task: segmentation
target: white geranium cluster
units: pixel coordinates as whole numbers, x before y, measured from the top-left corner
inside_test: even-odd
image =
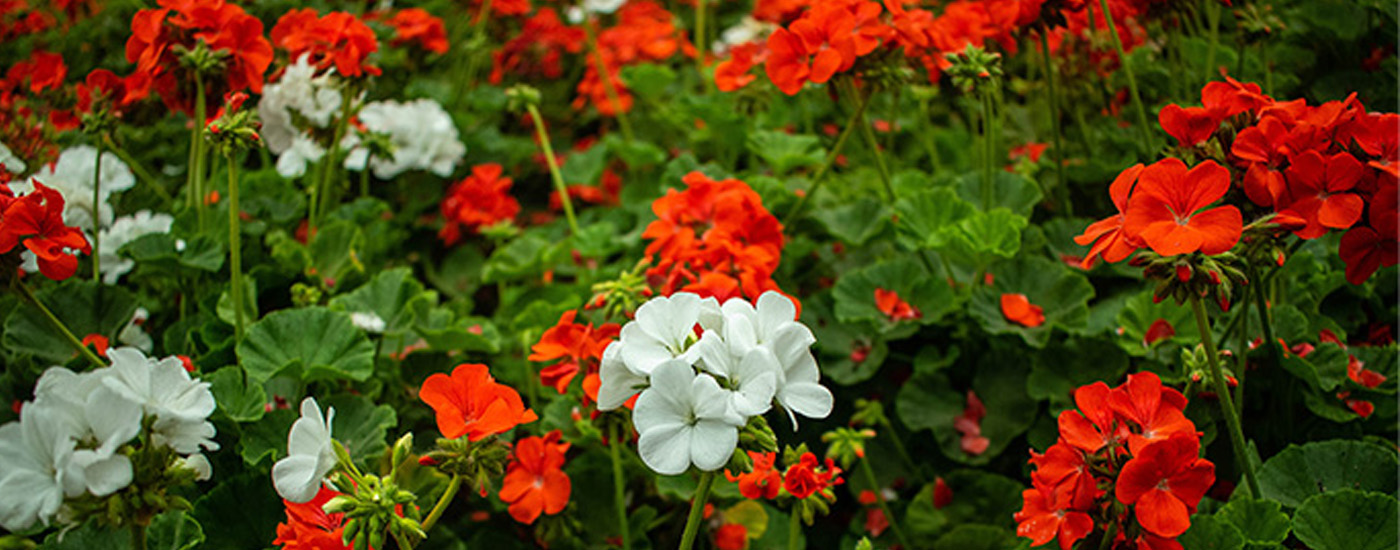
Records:
[[[745,16],[736,24],[724,30],[719,39],[713,43],[712,50],[718,55],[724,55],[732,48],[741,44],[765,40],[778,26],[773,23],[759,20],[751,16]]]
[[[769,412],[774,402],[787,411],[796,430],[796,414],[819,419],[831,413],[833,394],[819,383],[819,368],[809,348],[816,341],[809,328],[796,320],[796,307],[789,298],[771,291],[760,296],[756,305],[737,297],[720,304],[714,299],[686,293],[654,298],[637,309],[635,320],[622,327],[619,340],[606,347],[602,360],[597,406],[604,410],[617,408],[639,392],[632,419],[639,434],[638,447],[644,463],[665,476],[683,473],[692,465],[709,472],[725,465],[736,448],[739,430],[751,417]],[[703,336],[697,336],[696,325],[703,329]]]
[[[151,359],[135,348],[110,349],[111,367],[78,374],[60,366],[48,369],[37,382],[34,401],[23,404],[19,421],[0,426],[0,507],[0,525],[11,531],[26,529],[37,521],[47,524],[59,511],[66,499],[88,494],[100,497],[110,495],[132,483],[134,475],[131,459],[119,450],[139,435],[145,419],[150,418],[150,444],[169,447],[184,457],[184,466],[195,470],[202,480],[211,474],[209,463],[200,452],[217,450],[214,426],[207,420],[216,405],[208,383],[192,379],[178,358]]]
[[[324,147],[314,141],[307,131],[313,128],[328,128],[341,108],[343,97],[339,88],[340,84],[332,68],[318,77],[316,66],[309,61],[309,54],[305,54],[287,67],[278,81],[265,85],[258,107],[262,138],[272,153],[279,155],[276,167],[280,175],[288,178],[299,177],[305,173],[307,163],[319,161],[325,153]],[[309,127],[299,127],[299,123]]]
[[[135,178],[128,166],[113,154],[104,152],[101,157],[101,179],[98,191],[98,221],[94,224],[93,188],[98,154],[96,147],[81,145],[64,150],[53,164],[43,166],[27,181],[10,183],[11,189],[17,194],[27,194],[33,190],[32,182],[37,181],[60,192],[65,199],[64,224],[82,229],[90,236],[96,231],[111,224],[115,215],[109,201],[112,195],[132,188],[135,184]]]
[[[362,138],[356,134],[348,135],[341,146],[350,150],[345,161],[345,168],[364,171],[367,163],[378,179],[390,179],[408,170],[426,170],[443,177],[449,176],[464,156],[466,148],[459,139],[459,133],[451,117],[439,103],[429,99],[420,99],[403,103],[392,100],[368,103],[360,110],[358,118],[367,133],[387,135],[393,154],[387,158],[361,146]]]

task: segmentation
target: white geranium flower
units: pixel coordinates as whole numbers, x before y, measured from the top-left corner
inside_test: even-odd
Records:
[[[320,146],[307,136],[302,134],[298,134],[290,138],[290,145],[279,153],[276,163],[276,171],[285,178],[295,178],[304,175],[308,164],[318,162],[325,154],[325,149]]]
[[[691,366],[680,360],[670,360],[656,366],[651,375],[651,386],[640,394],[635,406],[633,420],[639,434],[638,447],[642,459],[653,470],[664,475],[676,475],[685,472],[692,464],[703,471],[713,471],[727,463],[736,447],[739,429],[746,421],[730,412],[727,397],[714,378],[705,374],[696,374]]]
[[[320,76],[316,76],[317,67],[309,62],[309,53],[303,55],[287,67],[278,81],[264,86],[263,93],[258,105],[259,117],[262,123],[261,134],[270,151],[280,154],[292,147],[294,138],[304,135],[303,129],[296,127],[292,114],[296,113],[306,122],[317,128],[326,128],[336,113],[342,108],[342,97],[333,69]]]
[[[787,412],[796,430],[796,413],[811,418],[823,418],[830,414],[834,400],[829,390],[819,384],[820,371],[809,348],[816,340],[807,327],[796,320],[796,308],[790,299],[777,292],[769,291],[760,296],[756,307],[741,299],[730,299],[722,305],[723,321],[721,327],[707,327],[707,331],[714,330],[722,332],[724,341],[734,356],[743,356],[753,349],[765,349],[771,353],[777,364],[777,379],[776,398]]]
[[[0,165],[3,165],[7,171],[13,174],[19,174],[24,172],[26,167],[26,163],[12,152],[3,142],[0,142]]]
[[[655,297],[638,308],[634,320],[622,327],[619,340],[622,344],[620,355],[632,371],[640,375],[649,375],[658,364],[674,359],[682,359],[687,365],[693,365],[699,357],[699,350],[691,345],[697,341],[695,327],[701,320],[703,310],[716,308],[717,302],[712,298],[701,299],[698,295],[691,293],[676,293],[669,297]]]
[[[0,463],[5,466],[0,472],[0,525],[13,532],[25,529],[37,522],[47,524],[63,503],[67,488],[85,485],[81,480],[69,480],[70,472],[68,465],[75,448],[70,423],[55,406],[29,402],[21,411],[19,421],[0,426]]]
[[[205,481],[212,478],[212,466],[206,457],[201,453],[194,453],[182,459],[184,466],[192,470],[196,473],[196,481]]]
[[[153,340],[143,327],[145,322],[149,317],[149,312],[144,308],[138,307],[131,319],[118,334],[118,341],[122,344],[140,349],[143,353],[150,353],[153,349]]]
[[[731,48],[741,44],[763,40],[777,28],[775,24],[759,20],[747,14],[735,25],[724,30],[721,34],[720,39],[713,43],[713,51],[718,55],[723,55]]]
[[[716,331],[707,331],[697,345],[701,351],[701,364],[704,370],[728,381],[727,387],[735,388],[726,391],[732,412],[745,418],[765,413],[769,410],[777,388],[778,379],[781,375],[776,357],[768,349],[761,347],[752,348],[741,357],[734,354]]]
[[[104,152],[102,156],[101,179],[98,200],[98,224],[94,226],[93,213],[93,187],[97,156],[96,148],[84,145],[65,149],[54,164],[41,167],[31,178],[23,182],[16,181],[9,186],[17,194],[27,194],[33,190],[32,182],[37,181],[60,192],[65,199],[64,222],[68,225],[83,229],[90,235],[96,230],[111,224],[114,214],[108,201],[113,193],[124,191],[135,185],[135,178],[128,166],[112,153]]]
[[[386,328],[386,322],[376,314],[372,312],[354,312],[350,314],[352,322],[356,327],[371,333],[382,333]]]
[[[323,417],[315,398],[308,397],[301,403],[301,416],[293,425],[289,433],[288,456],[274,464],[272,474],[276,491],[286,500],[299,503],[307,502],[313,499],[319,490],[326,474],[332,470],[337,461],[332,442],[332,424],[335,412],[332,406]]]
[[[192,379],[180,360],[173,356],[159,360],[148,358],[137,348],[125,347],[109,350],[108,358],[112,360],[111,375],[104,379],[105,383],[120,394],[142,405],[146,413],[156,418],[152,427],[154,443],[168,445],[181,454],[190,454],[204,450],[217,450],[220,446],[212,440],[216,429],[207,419],[217,406],[207,383]]]
[[[107,369],[78,374],[61,367],[52,367],[43,374],[36,386],[36,403],[51,406],[69,423],[70,432],[78,447],[67,466],[69,470],[70,493],[86,490],[97,496],[106,496],[129,485],[133,478],[132,464],[127,456],[117,453],[118,449],[138,435],[143,417],[141,405],[123,396],[104,384],[103,379],[111,374]]]
[[[599,377],[600,384],[597,397],[599,410],[610,410],[621,406],[629,399],[648,385],[648,380],[646,375],[635,372],[622,360],[621,355],[622,344],[618,341],[613,341],[607,346],[602,354]]]
[[[116,284],[120,277],[129,272],[135,267],[135,260],[118,255],[120,248],[142,236],[155,233],[168,233],[174,221],[173,216],[163,213],[153,213],[145,209],[133,215],[117,218],[110,226],[99,233],[100,249],[100,263],[104,284]]]
[[[583,0],[583,9],[589,12],[600,14],[610,14],[616,12],[622,5],[626,3],[626,0]]]
[[[368,157],[367,151],[358,146],[346,157],[345,166],[350,169],[363,170],[367,162],[376,177],[387,180],[409,170],[426,170],[443,177],[449,176],[465,154],[466,148],[460,141],[458,131],[450,115],[435,100],[420,99],[403,104],[393,100],[367,103],[360,111],[358,117],[367,132],[388,135],[393,148],[392,158]],[[357,144],[357,139],[347,142]]]

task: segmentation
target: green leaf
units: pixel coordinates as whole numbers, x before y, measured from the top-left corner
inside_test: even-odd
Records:
[[[819,210],[814,213],[814,217],[821,223],[831,235],[850,245],[859,246],[870,240],[882,230],[890,218],[889,210],[881,199],[865,198],[857,201]]]
[[[677,79],[675,72],[669,67],[659,64],[640,64],[632,66],[624,67],[621,71],[621,77],[627,88],[639,96],[655,100],[663,100],[666,89]]]
[[[195,502],[193,515],[202,527],[207,540],[200,550],[243,550],[268,547],[277,525],[285,517],[280,498],[274,491],[273,485],[265,472],[251,471],[220,483]]]
[[[747,144],[749,151],[764,160],[776,175],[783,175],[797,168],[821,165],[826,155],[817,136],[802,134],[792,134],[781,131],[762,130],[750,133]]]
[[[218,405],[218,409],[222,411],[231,419],[237,422],[256,422],[264,416],[267,398],[263,388],[256,384],[248,385],[245,380],[243,370],[236,367],[225,367],[202,376],[203,380],[211,384],[210,389]]]
[[[361,331],[354,326],[347,314],[331,311],[323,307],[280,310],[270,314],[250,327],[243,342],[238,344],[237,351],[241,366],[246,370],[251,383],[260,384],[280,374],[285,374],[305,381],[335,379],[366,380],[373,371],[374,347]]]
[[[214,273],[220,270],[227,255],[222,244],[206,236],[199,236],[184,240],[169,233],[153,233],[138,238],[122,247],[118,252],[130,257],[137,262],[140,269],[165,275],[175,275],[183,273],[200,272]]]
[[[906,256],[901,258],[885,261],[844,274],[837,282],[833,289],[836,318],[845,324],[863,321],[876,321],[892,329],[895,324],[877,308],[874,295],[877,288],[896,292],[900,298],[918,310],[921,316],[917,321],[926,324],[938,321],[961,305],[956,295],[946,282],[927,273],[922,265]]]
[[[936,249],[948,246],[950,238],[950,229],[959,222],[973,215],[975,210],[971,205],[959,198],[954,190],[946,187],[940,187],[922,191],[913,195],[900,198],[895,205],[897,217],[895,224],[899,243],[907,248],[916,250],[925,248]]]
[[[610,133],[604,137],[603,141],[609,151],[618,157],[630,168],[650,166],[662,163],[668,158],[666,152],[656,145],[645,141],[635,141],[629,142],[615,134]]]
[[[321,226],[311,240],[306,249],[310,259],[310,268],[315,276],[341,285],[350,275],[363,273],[365,269],[359,258],[364,245],[364,235],[360,226],[353,221],[342,219],[335,219]]]
[[[956,391],[943,373],[914,376],[900,388],[895,405],[900,418],[911,430],[931,429],[943,453],[956,461],[974,465],[985,464],[1002,452],[1010,442],[1030,427],[1038,411],[1036,404],[1026,392],[1028,358],[1013,355],[1016,351],[995,350],[980,356],[971,388],[985,405],[986,415],[981,422],[981,435],[989,440],[988,448],[981,454],[969,454],[961,446],[962,436],[954,427],[954,421],[967,407],[967,393]]]
[[[386,439],[387,430],[396,426],[398,422],[396,414],[391,405],[377,405],[365,396],[341,394],[318,402],[324,408],[334,407],[336,411],[332,424],[332,436],[344,445],[355,461],[362,461],[376,457],[389,448]]]
[[[1302,503],[1293,518],[1293,530],[1298,539],[1313,550],[1394,550],[1398,535],[1396,518],[1400,508],[1395,498],[1385,494],[1345,489],[1312,496]]]
[[[933,546],[934,550],[1008,550],[1016,547],[1019,542],[1014,534],[1008,529],[976,524],[960,525],[936,540]]]
[[[995,280],[991,286],[977,285],[973,291],[969,306],[970,313],[989,334],[1013,334],[1019,336],[1029,345],[1036,348],[1044,347],[1054,328],[1075,332],[1086,328],[1088,319],[1088,302],[1094,295],[1094,288],[1083,275],[1071,271],[1061,263],[1037,256],[1023,256],[1011,262],[1000,263],[989,272]],[[1001,296],[1007,293],[1024,294],[1032,304],[1042,308],[1045,318],[1044,323],[1037,327],[1028,327],[1008,321],[1001,309]]]
[[[1393,492],[1397,484],[1397,461],[1395,453],[1373,444],[1343,440],[1330,440],[1300,445],[1291,445],[1264,463],[1258,474],[1262,497],[1275,500],[1288,507],[1297,507],[1310,497],[1327,492],[1346,489]]]
[[[496,248],[487,260],[482,272],[482,282],[487,284],[522,278],[543,272],[542,266],[549,251],[551,243],[542,236],[533,232],[527,232],[503,246]]]
[[[64,282],[37,292],[36,296],[79,340],[90,334],[101,335],[116,343],[119,333],[131,319],[137,307],[136,296],[121,286],[101,286],[93,281],[71,278]],[[13,309],[5,319],[3,335],[4,349],[10,353],[31,355],[46,362],[64,364],[77,353],[68,340],[54,327],[43,313],[31,304],[21,300],[20,306]]]
[[[255,322],[259,319],[257,285],[256,279],[245,274],[243,278],[244,292],[243,296],[244,306],[243,310],[245,323]],[[236,314],[231,294],[232,284],[230,283],[226,290],[222,291],[216,306],[216,315],[222,321],[231,326],[236,325]]]
[[[563,166],[559,168],[565,184],[579,184],[590,185],[596,183],[599,179],[608,159],[607,155],[609,151],[607,147],[594,146],[583,152],[572,152],[566,157]]]
[[[1304,357],[1289,353],[1282,358],[1281,363],[1285,370],[1323,392],[1331,392],[1347,379],[1348,353],[1335,344],[1325,343],[1316,346],[1313,352]]]
[[[1245,544],[1245,538],[1236,527],[1213,516],[1197,514],[1192,516],[1190,528],[1177,539],[1182,546],[1184,550],[1241,550]]]
[[[494,353],[499,352],[501,336],[496,326],[487,319],[476,317],[458,317],[449,308],[433,306],[425,300],[416,300],[411,304],[415,311],[415,332],[422,337],[432,349],[447,351],[455,350]]]
[[[205,541],[205,535],[199,522],[182,511],[170,511],[154,517],[147,529],[147,550],[189,550],[200,547]],[[50,534],[39,548],[43,550],[132,550],[132,542],[128,531],[100,527],[91,522],[70,531]]]
[[[1199,332],[1191,308],[1177,304],[1172,300],[1164,300],[1159,303],[1153,301],[1153,291],[1149,289],[1130,296],[1116,317],[1117,328],[1122,328],[1121,332],[1115,331],[1116,335],[1115,342],[1128,353],[1135,356],[1143,356],[1169,342],[1175,342],[1181,344],[1193,344],[1199,341]],[[1154,342],[1150,348],[1144,343],[1146,334],[1153,324],[1160,319],[1170,324],[1175,332],[1174,336]]]
[[[984,178],[979,174],[964,174],[959,180],[957,187],[958,194],[969,204],[979,207],[987,211],[1001,207],[1028,218],[1035,206],[1042,200],[1042,194],[1035,182],[1022,175],[999,170],[993,180],[994,184],[991,195],[993,201],[989,207],[983,205],[984,189]]]
[[[1029,223],[1027,219],[1004,208],[997,208],[987,212],[976,212],[961,220],[950,229],[949,238],[952,245],[948,252],[954,256],[958,256],[977,265],[985,265],[996,257],[1013,258],[1019,250],[1021,243],[1021,232]]]
[[[247,465],[257,465],[265,458],[270,458],[270,463],[286,455],[289,432],[292,425],[299,416],[299,412],[289,409],[276,409],[267,413],[256,422],[240,425],[241,433],[238,439],[239,454]]]
[[[413,277],[411,268],[401,267],[381,272],[365,284],[348,293],[333,298],[328,305],[331,310],[349,313],[371,313],[385,321],[385,334],[402,334],[411,329],[415,317],[414,312],[410,307],[410,302],[429,293],[419,281]],[[427,300],[436,304],[436,294],[431,294]]]
[[[1290,519],[1281,509],[1279,502],[1244,497],[1234,499],[1216,513],[1216,517],[1236,527],[1248,543],[1265,545],[1280,544],[1286,539],[1290,528]]]
[[[1051,401],[1054,406],[1067,407],[1072,404],[1072,393],[1076,388],[1098,381],[1103,381],[1113,386],[1129,367],[1129,358],[1123,351],[1104,339],[1071,339],[1063,342],[1051,342],[1032,364],[1032,370],[1027,381],[1027,393],[1034,399]]]

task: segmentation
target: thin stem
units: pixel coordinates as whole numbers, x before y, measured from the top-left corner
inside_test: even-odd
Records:
[[[148,547],[147,543],[146,526],[137,523],[133,523],[130,528],[131,534],[131,545],[133,550],[146,550]]]
[[[1238,348],[1238,362],[1236,370],[1237,383],[1235,389],[1234,400],[1239,414],[1243,415],[1243,393],[1246,375],[1249,337],[1249,314],[1251,305],[1247,295],[1241,307],[1242,311],[1240,317],[1241,326],[1238,332],[1239,341]],[[1246,289],[1247,294],[1253,289]]]
[[[1238,412],[1234,405],[1231,394],[1220,366],[1216,348],[1211,336],[1209,321],[1201,298],[1193,293],[1191,302],[1202,341],[1206,349],[1207,358],[1210,368],[1213,389],[1219,398],[1235,454],[1252,495],[1257,496],[1261,494],[1254,470],[1249,458]]]
[[[1134,73],[1125,53],[1110,9],[1107,0],[1099,0],[1100,5],[1116,52],[1125,75],[1127,78],[1131,95],[1138,120],[1139,130],[1144,139],[1142,144],[1144,150],[1150,149],[1150,128],[1147,121],[1146,111],[1143,105]]]
[[[789,536],[787,550],[797,550],[801,547],[800,542],[802,533],[801,514],[798,506],[799,502],[795,502],[790,514],[789,527]]]
[[[96,160],[94,170],[92,205],[91,211],[93,228],[92,241],[92,253],[91,251],[93,280],[100,283],[101,279],[100,264],[100,211],[101,161],[104,150],[104,143],[98,139]]]
[[[884,498],[880,490],[880,486],[868,458],[861,458],[861,468],[868,484],[878,503],[898,541],[903,548],[914,548],[909,543],[897,518],[892,512]]]
[[[49,308],[42,303],[28,286],[22,281],[14,278],[14,286],[18,288],[23,297],[32,304],[43,314],[53,327],[59,331],[80,354],[97,367],[105,367],[106,363],[102,360],[78,338],[74,334]]]
[[[369,196],[369,170],[367,165],[365,169],[361,171],[359,180],[360,194],[361,199]]]
[[[695,0],[695,14],[696,28],[693,42],[696,48],[696,66],[700,76],[702,92],[707,91],[712,83],[706,76],[706,52],[707,48],[706,29],[706,10],[705,0]]]
[[[609,431],[610,438],[609,447],[612,463],[615,507],[622,541],[622,550],[630,550],[631,545],[630,530],[626,511],[625,496],[625,479],[620,449],[622,445],[621,439],[618,435],[618,429],[615,424]]]
[[[340,117],[335,128],[332,141],[327,150],[319,184],[319,204],[316,210],[316,215],[310,220],[310,228],[314,234],[330,207],[331,183],[333,174],[337,173],[338,155],[340,148],[340,144],[346,133],[352,105],[353,89],[342,90],[342,101]],[[364,170],[371,169],[367,158]]]
[[[803,195],[797,201],[782,220],[784,226],[790,225],[805,204],[821,187],[824,182],[823,178],[832,166],[842,150],[850,134],[855,128],[869,104],[873,94],[868,94],[861,100],[856,110],[847,121],[823,164],[814,175],[812,179],[812,187]]]
[[[1209,23],[1209,44],[1207,53],[1205,81],[1210,82],[1215,66],[1216,52],[1217,48],[1221,10],[1217,0],[1205,0],[1208,21]]]
[[[228,217],[229,221],[231,292],[231,296],[235,305],[235,342],[241,342],[244,333],[245,321],[245,300],[243,295],[244,289],[241,265],[241,222],[239,200],[239,184],[236,173],[236,166],[230,153],[226,153],[225,158],[228,168],[228,178],[229,208]]]
[[[461,73],[466,80],[458,83],[453,103],[460,103],[462,95],[474,82],[480,57],[476,51],[472,51],[466,56],[467,64],[466,70]],[[485,24],[493,8],[492,0],[484,0],[474,23],[473,37],[467,44],[474,45],[484,40]]]
[[[886,420],[884,427],[891,441],[893,442],[897,452],[918,481],[924,482],[923,476],[917,464],[911,457],[901,439],[896,433],[892,422]]]
[[[625,139],[630,145],[634,140],[634,135],[623,104],[617,91],[597,43],[596,33],[593,27],[593,21],[589,21],[584,24],[588,45],[596,64],[595,70],[603,86],[609,102],[612,106],[613,114]]]
[[[402,532],[395,530],[391,533],[395,539],[396,543],[401,550],[411,550],[415,547],[409,540],[405,538]]]
[[[204,188],[205,164],[206,153],[202,136],[207,111],[204,86],[201,76],[196,72],[194,77],[196,86],[195,109],[195,118],[193,126],[191,173],[192,206],[196,209],[198,226],[202,232],[205,227]]]
[[[868,121],[864,118],[863,111],[859,115],[854,122],[861,128],[863,136],[874,158],[878,174],[890,202],[892,203],[898,198],[892,186],[891,177],[879,144]],[[852,96],[859,97],[859,90],[852,81],[846,80],[846,86]],[[871,95],[875,94],[873,89]]]
[[[532,104],[527,104],[527,109],[535,125],[538,138],[545,155],[556,192],[560,194],[562,204],[572,235],[577,235],[579,230],[569,195],[557,162],[544,121],[536,106]]]
[[[1042,28],[1039,35],[1042,52],[1042,57],[1048,88],[1048,99],[1053,130],[1053,156],[1052,160],[1055,164],[1057,181],[1056,194],[1061,207],[1066,216],[1073,217],[1073,208],[1070,198],[1068,183],[1064,174],[1064,156],[1060,112],[1060,102],[1058,98],[1056,68],[1051,58],[1046,29]]]
[[[421,524],[422,531],[426,533],[438,520],[442,515],[459,490],[462,483],[462,478],[460,474],[454,474],[444,492],[428,515]]]
[[[128,152],[117,144],[110,136],[103,134],[102,141],[106,147],[129,167],[138,180],[146,184],[154,191],[167,206],[173,205],[174,199],[167,189],[154,178],[152,174]]]
[[[708,471],[701,474],[684,530],[679,550],[691,550],[703,518],[703,510],[714,480],[715,472]]]
[[[982,195],[982,207],[984,211],[988,211],[992,208],[995,172],[994,159],[994,148],[992,124],[992,109],[990,92],[984,89],[981,94],[981,109],[983,152],[982,166],[983,170]]]

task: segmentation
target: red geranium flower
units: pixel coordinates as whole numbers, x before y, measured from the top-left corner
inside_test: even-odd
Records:
[[[447,224],[439,231],[439,237],[449,246],[460,240],[463,227],[477,233],[481,228],[514,218],[520,212],[520,205],[509,193],[512,183],[512,178],[502,177],[502,165],[492,163],[473,166],[472,174],[451,186],[441,205],[441,210]]]
[[[747,529],[744,525],[732,523],[727,523],[720,526],[714,533],[715,541],[715,547],[719,550],[743,550],[748,547],[748,533]]]
[[[191,94],[195,91],[176,51],[182,48],[193,48],[197,41],[203,41],[212,51],[225,53],[223,82],[205,82],[207,95],[220,98],[226,93],[246,90],[261,93],[263,76],[273,59],[273,47],[263,35],[264,27],[260,19],[246,13],[242,7],[222,0],[159,0],[160,9],[145,9],[137,12],[132,21],[132,35],[126,43],[126,59],[138,65],[128,84],[127,100],[144,97],[152,90],[158,92],[169,108],[189,113],[193,104]]]
[[[1369,226],[1358,226],[1351,229],[1342,237],[1339,247],[1339,255],[1346,265],[1346,277],[1349,283],[1360,285],[1382,266],[1396,266],[1400,249],[1400,223],[1396,223],[1400,215],[1397,211],[1397,187],[1389,186],[1378,191],[1371,200],[1369,211]]]
[[[312,500],[305,503],[296,503],[284,500],[286,521],[278,525],[276,529],[277,536],[272,545],[279,545],[285,550],[347,550],[351,548],[343,543],[344,513],[326,513],[323,508],[330,500],[341,494],[323,486]]]
[[[537,343],[533,345],[528,360],[542,362],[562,360],[541,370],[540,377],[542,383],[553,387],[562,395],[569,385],[581,369],[595,373],[604,350],[619,334],[620,326],[614,323],[608,323],[595,328],[592,324],[584,325],[575,322],[577,310],[570,310],[562,314],[556,325],[546,330]]]
[[[1040,546],[1058,538],[1061,550],[1069,550],[1075,543],[1092,532],[1094,525],[1093,521],[1085,512],[1073,510],[1070,505],[1070,496],[1067,491],[1048,488],[1034,487],[1023,491],[1023,509],[1015,514],[1014,519],[1018,523],[1017,535],[1032,539],[1032,546]]]
[[[1289,167],[1286,171],[1287,191],[1283,204],[1276,204],[1280,210],[1290,211],[1307,221],[1307,227],[1294,233],[1305,240],[1322,236],[1330,229],[1348,229],[1359,220],[1364,208],[1364,200],[1352,191],[1363,175],[1363,165],[1349,154],[1342,152],[1325,158],[1315,150],[1309,150],[1291,158]]]
[[[1074,394],[1075,402],[1079,410],[1069,409],[1061,412],[1058,419],[1059,430],[1063,441],[1085,452],[1093,453],[1124,437],[1125,429],[1121,429],[1115,422],[1115,417],[1109,403],[1109,396],[1113,392],[1103,381],[1077,388]]]
[[[1187,401],[1185,396],[1173,388],[1163,386],[1159,377],[1150,371],[1127,376],[1128,381],[1108,396],[1108,401],[1114,412],[1122,418],[1135,424],[1140,429],[1127,435],[1130,450],[1135,456],[1150,443],[1166,439],[1176,433],[1195,434],[1195,425],[1183,415]]]
[[[1040,327],[1046,319],[1043,310],[1040,306],[1032,304],[1024,294],[1014,293],[1006,293],[1001,295],[1000,300],[1001,310],[1005,318],[1009,321],[1030,328]]]
[[[1115,486],[1116,497],[1124,504],[1135,505],[1135,518],[1148,532],[1163,537],[1177,537],[1190,527],[1189,515],[1215,480],[1213,463],[1199,457],[1199,439],[1195,434],[1177,433],[1168,438],[1146,446],[1122,467]]]
[[[395,37],[390,44],[397,46],[407,43],[416,43],[425,50],[439,54],[446,54],[449,48],[449,44],[443,21],[421,8],[410,8],[400,10],[387,20],[388,24],[395,28]]]
[[[752,451],[746,451],[752,462],[752,470],[746,473],[742,473],[736,476],[726,469],[725,474],[727,479],[732,482],[737,482],[741,494],[746,498],[755,500],[776,498],[783,487],[783,477],[780,471],[775,469],[776,453],[770,452],[763,453]]]
[[[567,506],[571,493],[571,480],[562,470],[570,444],[560,442],[561,434],[560,430],[554,430],[542,437],[527,437],[517,442],[499,494],[502,500],[509,503],[508,511],[516,521],[531,525],[542,513],[551,515],[559,513]]]
[[[1169,104],[1161,109],[1159,113],[1159,122],[1161,126],[1168,134],[1177,139],[1181,147],[1193,147],[1202,143],[1209,139],[1218,128],[1223,117],[1221,113],[1205,107],[1184,108],[1176,104]]]
[[[1241,213],[1233,205],[1206,209],[1228,191],[1230,180],[1228,171],[1210,160],[1189,170],[1180,159],[1168,158],[1143,169],[1138,186],[1129,200],[1123,223],[1124,230],[1139,237],[1158,254],[1170,256],[1200,251],[1209,256],[1229,251],[1240,238],[1243,227]]]
[[[841,471],[830,458],[826,459],[825,468],[820,466],[814,454],[808,452],[801,456],[798,463],[789,466],[784,476],[784,488],[798,500],[805,499],[843,482],[839,475]]]
[[[76,272],[78,261],[73,252],[91,254],[91,247],[81,231],[65,225],[63,219],[65,201],[60,193],[36,181],[32,192],[22,197],[3,201],[3,211],[0,215],[0,254],[8,253],[21,243],[37,257],[40,273],[53,280],[65,280]]]
[[[1101,257],[1111,263],[1123,260],[1137,250],[1140,245],[1136,238],[1124,232],[1122,226],[1129,199],[1140,175],[1144,168],[1142,164],[1137,164],[1120,173],[1110,186],[1110,196],[1119,213],[1087,226],[1083,234],[1075,237],[1075,242],[1080,245],[1094,244],[1085,255],[1081,265],[1085,269],[1092,268],[1096,260]]]
[[[525,407],[519,395],[514,389],[496,382],[489,372],[489,368],[482,364],[463,364],[457,366],[450,376],[441,373],[433,374],[426,379],[419,391],[419,397],[435,410],[438,428],[445,438],[455,439],[466,435],[471,442],[510,430],[518,424],[532,422],[538,418],[533,411]]]
[[[374,31],[354,15],[344,12],[332,12],[320,17],[313,8],[292,9],[282,16],[271,31],[272,42],[278,47],[287,51],[292,59],[297,59],[307,52],[311,54],[310,61],[322,68],[334,66],[337,72],[346,77],[357,77],[368,74],[376,76],[382,73],[378,67],[367,64],[367,57],[378,50],[379,46]]]
[[[768,52],[764,44],[756,42],[750,42],[734,46],[730,51],[730,57],[717,65],[714,76],[717,89],[724,92],[733,92],[746,86],[758,77],[750,72],[753,67],[766,61]]]

